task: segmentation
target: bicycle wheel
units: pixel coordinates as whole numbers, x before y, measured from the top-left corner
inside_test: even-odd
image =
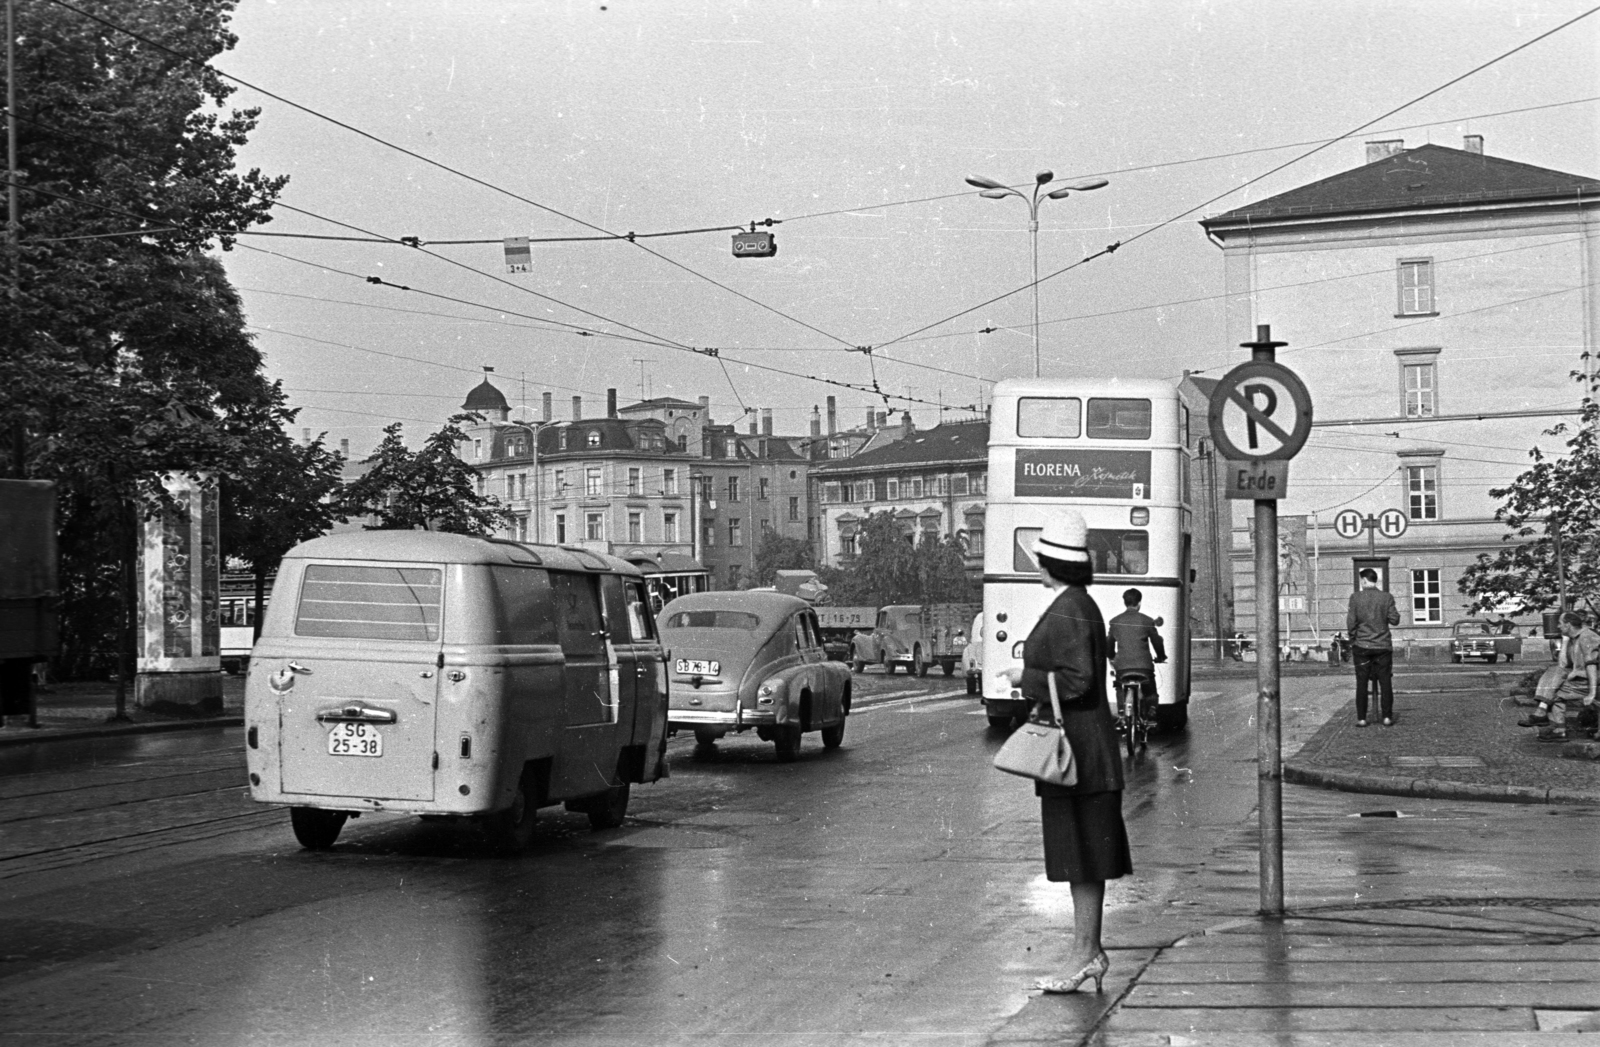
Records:
[[[1128,684],[1121,689],[1121,725],[1130,762],[1135,759],[1140,745],[1139,735],[1142,722],[1139,717],[1139,688],[1137,684]]]

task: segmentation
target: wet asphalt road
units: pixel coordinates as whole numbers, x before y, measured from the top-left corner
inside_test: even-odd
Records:
[[[281,811],[254,806],[244,795],[240,729],[56,743],[0,753],[0,1044],[698,1044],[985,1043],[1031,1003],[1026,986],[1061,961],[1072,916],[1066,889],[1043,881],[1032,789],[988,766],[999,741],[956,679],[861,676],[843,749],[829,753],[809,734],[797,763],[783,764],[752,733],[724,741],[712,762],[691,760],[692,739],[672,741],[673,777],[636,791],[625,826],[592,833],[584,816],[548,809],[528,855],[496,859],[472,832],[402,816],[371,815],[350,823],[333,852],[300,851]],[[1423,896],[1459,898],[1587,889],[1595,850],[1573,820],[1594,812],[1390,800],[1285,787],[1290,906],[1347,905]],[[1238,678],[1197,699],[1187,736],[1156,738],[1146,759],[1131,771],[1125,802],[1138,872],[1108,892],[1107,944],[1143,948],[1256,909],[1254,689]],[[1286,747],[1321,723],[1343,681],[1285,682]],[[1361,819],[1352,814],[1400,805],[1405,819]]]

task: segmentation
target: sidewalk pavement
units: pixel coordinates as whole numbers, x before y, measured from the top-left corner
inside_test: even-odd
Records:
[[[221,715],[189,718],[160,714],[134,708],[131,686],[126,701],[126,720],[116,721],[116,683],[61,683],[36,691],[37,728],[28,726],[26,716],[6,717],[0,729],[0,747],[48,741],[238,725],[243,723],[244,676],[223,675],[223,707]]]

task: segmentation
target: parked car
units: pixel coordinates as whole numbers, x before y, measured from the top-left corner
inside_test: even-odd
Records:
[[[1509,663],[1521,649],[1521,641],[1513,632],[1509,634],[1503,633],[1486,621],[1469,619],[1456,622],[1452,625],[1451,660],[1456,664],[1470,658],[1482,658],[1493,665],[1502,655]]]
[[[779,761],[796,759],[804,732],[819,731],[826,749],[841,745],[851,702],[851,673],[846,665],[826,658],[816,613],[806,601],[773,591],[704,592],[680,597],[663,607],[660,617],[662,640],[668,652],[670,685],[669,732],[694,731],[698,758],[714,753],[715,742],[726,735],[754,729],[762,740],[774,743]]]

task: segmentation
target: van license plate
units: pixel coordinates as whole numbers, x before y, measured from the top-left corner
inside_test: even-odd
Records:
[[[677,659],[675,663],[675,669],[679,674],[694,675],[717,675],[720,670],[720,663],[716,661],[693,660],[687,659]]]
[[[339,756],[382,757],[382,736],[376,727],[362,723],[341,722],[334,724],[328,739],[328,753]]]

